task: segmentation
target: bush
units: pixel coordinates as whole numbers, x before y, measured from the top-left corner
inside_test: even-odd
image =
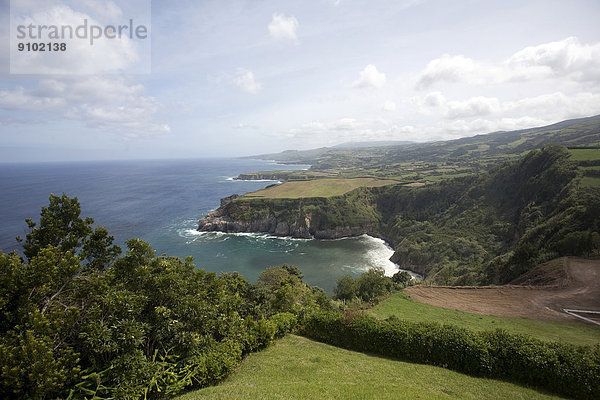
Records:
[[[318,312],[307,317],[301,331],[304,335],[323,342],[357,351],[370,352],[414,362],[436,365],[477,376],[507,379],[525,384],[533,385],[559,393],[580,398],[600,398],[600,347],[581,347],[560,343],[550,343],[500,330],[492,332],[473,332],[456,326],[433,323],[414,323],[392,318],[382,321],[369,316],[345,314],[330,312]]]
[[[269,320],[275,324],[275,328],[274,338],[280,338],[284,336],[291,331],[296,328],[297,322],[297,318],[294,314],[290,313],[280,313],[273,315]]]
[[[192,387],[204,386],[221,380],[239,363],[243,355],[270,345],[275,337],[281,337],[296,326],[296,316],[284,313],[268,318],[273,312],[292,310],[298,314],[329,304],[323,291],[306,285],[298,268],[287,265],[266,270],[256,286],[236,273],[219,275],[196,268],[190,258],[156,256],[150,245],[138,239],[127,240],[128,249],[124,255],[104,228],[93,226],[93,219],[81,219],[78,200],[51,195],[50,206],[43,208],[39,226],[28,220],[29,232],[23,245],[26,260],[16,253],[6,254],[0,251],[0,398],[110,398],[129,399],[170,397]]]

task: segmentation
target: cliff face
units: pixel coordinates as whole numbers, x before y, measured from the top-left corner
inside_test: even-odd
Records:
[[[368,194],[364,192],[362,196],[353,195],[330,198],[298,199],[239,199],[235,196],[222,199],[220,208],[210,213],[199,221],[199,231],[216,231],[230,233],[248,232],[267,233],[277,236],[287,236],[298,238],[336,239],[344,237],[357,236],[367,233],[372,234],[377,234],[380,222],[378,214],[370,204]]]

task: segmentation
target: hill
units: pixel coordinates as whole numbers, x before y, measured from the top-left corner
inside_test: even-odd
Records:
[[[386,142],[371,142],[373,144],[378,143],[382,146],[370,146],[369,142],[358,145],[343,144],[334,147],[302,151],[289,150],[281,153],[255,156],[253,158],[273,160],[288,163],[310,164],[317,170],[340,168],[372,167],[379,165],[413,161],[430,162],[451,161],[472,161],[477,158],[483,162],[519,156],[530,150],[552,145],[573,146],[600,146],[600,115],[590,117],[568,120],[546,126],[513,131],[504,131],[478,135],[454,140],[423,143],[405,143],[388,146]]]
[[[420,186],[398,184],[371,188],[362,187],[339,196],[287,198],[253,198],[243,197],[232,199],[200,221],[199,229],[206,231],[245,232],[265,232],[282,236],[329,238],[358,235],[366,233],[385,238],[395,250],[392,260],[402,267],[425,275],[428,281],[445,285],[503,284],[511,281],[538,264],[563,255],[587,256],[600,248],[600,188],[582,183],[584,176],[580,163],[571,159],[571,153],[565,147],[549,147],[529,152],[525,157],[497,165],[488,171]]]
[[[546,341],[557,341],[581,345],[592,345],[600,344],[600,327],[579,322],[575,318],[565,321],[556,321],[536,320],[528,318],[491,315],[494,311],[502,310],[502,301],[497,298],[488,301],[482,308],[494,301],[496,302],[494,309],[488,308],[482,313],[474,313],[472,308],[467,312],[455,309],[456,302],[452,303],[454,289],[438,288],[440,287],[414,286],[415,289],[445,290],[449,294],[443,298],[449,302],[430,305],[426,298],[413,296],[412,289],[396,293],[392,295],[368,311],[369,314],[382,319],[394,316],[400,319],[412,322],[436,322],[444,324],[450,324],[474,331],[490,331],[496,329],[503,329],[509,332],[531,336]],[[476,298],[471,298],[472,301],[486,300],[484,292]],[[474,291],[485,291],[488,289],[470,289]],[[436,300],[441,298],[436,296]],[[568,314],[564,314],[567,319]]]
[[[399,145],[391,145],[371,146],[367,143],[350,146],[341,145],[331,148],[324,148],[302,151],[289,150],[281,153],[256,156],[251,158],[267,159],[289,164],[310,164],[311,168],[306,171],[257,172],[240,175],[240,179],[276,179],[280,180],[315,179],[323,177],[341,177],[345,178],[370,177],[397,179],[407,182],[437,182],[443,179],[463,176],[488,170],[492,166],[504,161],[516,159],[534,149],[554,145],[573,147],[600,147],[600,115],[591,117],[565,121],[542,127],[506,132],[497,132],[454,140],[424,143],[403,143]],[[589,167],[597,169],[597,164]]]
[[[189,393],[177,399],[183,400],[210,399],[324,399],[412,399],[416,398],[441,399],[496,399],[500,398],[521,399],[549,399],[558,397],[513,384],[490,379],[476,378],[437,367],[409,363],[343,349],[320,343],[298,336],[288,335],[266,350],[249,356],[232,376],[220,385]]]

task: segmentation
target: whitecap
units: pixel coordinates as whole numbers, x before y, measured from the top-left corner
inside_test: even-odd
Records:
[[[273,182],[276,184],[281,184],[282,182],[282,181],[274,179],[255,179],[257,180],[249,179],[231,179],[232,180],[230,181],[239,182]],[[229,181],[230,179],[226,179]]]
[[[385,275],[390,277],[401,270],[407,272],[415,279],[422,279],[422,276],[412,271],[401,269],[398,264],[392,262],[390,259],[394,253],[393,248],[388,243],[381,239],[367,235],[363,235],[359,237],[370,244],[374,245],[366,252],[365,256],[369,261],[371,265],[375,265],[384,268]]]

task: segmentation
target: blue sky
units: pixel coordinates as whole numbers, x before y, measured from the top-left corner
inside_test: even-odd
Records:
[[[565,119],[600,114],[600,1],[393,0],[213,1],[151,1],[151,49],[114,41],[94,46],[86,57],[71,52],[54,71],[23,75],[10,70],[11,53],[10,0],[0,0],[0,34],[3,38],[0,56],[0,162],[156,158],[227,157],[333,145],[347,141],[388,140],[431,141],[542,125]],[[147,13],[149,0],[82,0],[76,1],[45,0],[45,5],[69,22],[82,15],[101,22],[120,20]],[[136,73],[131,60],[147,63],[149,73]],[[12,0],[27,9],[40,0]]]

